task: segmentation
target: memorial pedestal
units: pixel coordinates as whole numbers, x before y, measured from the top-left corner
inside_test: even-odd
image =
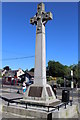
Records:
[[[41,105],[47,105],[45,106],[49,105],[53,105],[54,106],[60,103],[60,100],[56,99],[56,98],[53,91],[52,90],[51,86],[47,84],[45,85],[47,86],[35,86],[34,84],[30,86],[29,86],[28,90],[24,96],[24,99],[20,100],[23,101],[26,103],[28,102],[35,103]]]

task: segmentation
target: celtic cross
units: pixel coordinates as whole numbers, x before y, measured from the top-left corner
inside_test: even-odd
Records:
[[[52,13],[50,12],[45,12],[45,7],[43,3],[39,3],[41,4],[38,4],[37,8],[37,12],[35,16],[30,19],[30,22],[33,26],[35,23],[36,27],[36,33],[41,33],[42,31],[42,26],[44,25],[45,27],[45,25],[48,21],[49,20],[53,19],[52,18]]]

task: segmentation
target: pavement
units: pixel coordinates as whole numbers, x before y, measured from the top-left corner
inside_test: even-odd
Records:
[[[11,98],[18,97],[23,97],[22,90],[22,88],[21,87],[9,86],[5,85],[7,86],[3,86],[3,89],[1,86],[0,91],[0,96],[3,96]],[[10,117],[15,118],[24,118],[24,116],[17,115],[9,113],[2,112],[2,105],[6,104],[6,102],[0,99],[0,104],[1,102],[0,107],[0,118],[2,114],[2,119],[3,117],[6,118],[12,118]],[[74,89],[73,93],[74,95],[73,104],[78,104],[78,98],[79,100],[78,95],[78,90],[76,89]],[[62,98],[62,89],[57,89],[57,98],[60,99]],[[17,94],[18,88],[20,92],[20,94]],[[78,116],[73,116],[76,117]],[[71,92],[70,91],[70,93],[71,93]],[[70,98],[71,98],[71,97],[70,96]]]

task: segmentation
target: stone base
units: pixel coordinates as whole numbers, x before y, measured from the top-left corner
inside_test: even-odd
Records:
[[[10,106],[4,105],[2,109],[5,113],[6,112],[11,113],[16,115],[21,115],[18,117],[20,118],[20,116],[23,117],[21,116],[25,116],[25,118],[29,118],[27,117],[31,118],[29,117],[34,118],[38,118],[36,119],[41,118],[41,119],[44,118],[48,118],[50,114],[51,119],[52,118],[74,118],[74,115],[77,119],[78,117],[77,106],[75,105],[69,106],[69,104],[65,110],[64,107],[60,108],[59,112],[58,110],[56,110],[51,112],[47,112],[43,110],[43,111],[36,109],[38,110],[33,109],[29,109],[29,108],[26,109],[19,106],[18,107],[14,106]]]
[[[31,100],[43,101],[56,100],[56,97],[50,85],[47,84],[43,86],[38,85],[34,84],[29,86],[27,91],[25,95],[24,94],[24,99]]]
[[[61,101],[57,99],[45,101],[37,100],[30,100],[26,99],[22,99],[19,101],[26,103],[30,104],[28,103],[32,104],[37,105],[50,106],[55,106],[59,105]]]
[[[26,93],[23,98],[23,99],[20,100],[21,102],[35,104],[40,105],[47,106],[51,105],[49,106],[55,106],[59,104],[60,104],[61,101],[57,99],[56,98],[56,97],[50,85],[46,84],[45,86],[38,86],[34,84],[30,86],[29,87]]]

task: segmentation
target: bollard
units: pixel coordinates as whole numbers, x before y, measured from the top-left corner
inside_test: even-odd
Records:
[[[66,108],[66,102],[65,104],[65,110]]]
[[[9,107],[9,103],[8,101],[8,105]]]
[[[26,105],[26,110],[27,108],[27,103]]]
[[[47,116],[47,120],[52,120],[52,113],[49,113]]]

